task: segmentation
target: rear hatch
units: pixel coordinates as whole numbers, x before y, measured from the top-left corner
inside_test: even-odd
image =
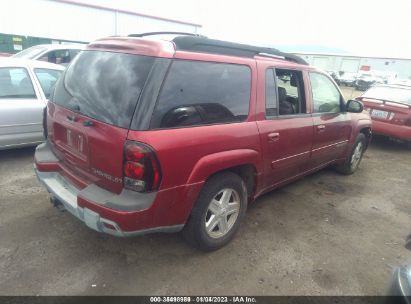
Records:
[[[119,193],[122,189],[122,177],[123,151],[129,127],[141,92],[154,61],[153,57],[101,51],[83,51],[74,60],[57,83],[55,91],[48,106],[47,127],[50,140],[55,153],[64,166],[66,175],[75,183],[80,186],[90,183],[94,183],[110,191]]]
[[[365,108],[370,114],[373,120],[399,125],[407,125],[411,126],[411,87],[389,86],[376,86],[371,88],[361,96],[356,98],[363,102]]]

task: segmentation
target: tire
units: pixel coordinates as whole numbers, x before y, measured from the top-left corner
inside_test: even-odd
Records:
[[[231,172],[224,172],[211,177],[206,183],[201,191],[187,223],[182,232],[185,239],[193,246],[204,251],[211,251],[216,250],[224,246],[232,239],[239,227],[240,223],[244,217],[247,207],[247,190],[244,182],[238,175]]]
[[[361,161],[366,148],[366,138],[364,134],[360,133],[357,137],[355,142],[352,148],[350,153],[344,162],[336,167],[336,170],[341,173],[346,175],[353,174],[358,168]]]

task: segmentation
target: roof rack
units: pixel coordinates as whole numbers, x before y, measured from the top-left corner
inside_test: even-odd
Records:
[[[151,32],[136,34],[130,34],[127,36],[132,37],[141,37],[159,35],[168,35],[166,34],[177,35],[189,36],[200,37],[204,37],[205,39],[205,36],[198,34],[189,33],[185,32],[176,32],[168,31],[164,31],[162,32]]]
[[[177,50],[200,52],[235,56],[252,58],[257,55],[282,59],[305,65],[309,65],[306,61],[300,57],[292,54],[286,53],[274,48],[260,47],[249,45],[235,43],[206,38],[206,37],[200,35],[190,34],[191,35],[178,36],[173,39]]]

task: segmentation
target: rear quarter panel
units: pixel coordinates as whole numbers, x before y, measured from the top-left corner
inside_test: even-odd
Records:
[[[243,123],[236,123],[164,130],[142,131],[133,131],[129,133],[128,139],[143,142],[151,146],[156,153],[161,166],[162,174],[161,190],[188,184],[203,182],[212,174],[221,170],[234,166],[244,164],[252,164],[256,167],[257,171],[261,170],[260,165],[260,145],[257,127],[255,122],[245,122]]]

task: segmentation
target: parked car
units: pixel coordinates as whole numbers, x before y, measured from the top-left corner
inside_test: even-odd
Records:
[[[373,85],[376,84],[380,84],[384,83],[384,81],[382,77],[369,73],[362,73],[361,75],[360,73],[355,82],[355,86],[356,90],[364,91],[368,89]]]
[[[172,41],[145,39],[143,35],[126,37],[111,37],[91,43],[71,64],[57,83],[54,95],[48,104],[46,120],[48,140],[37,147],[35,155],[35,171],[49,192],[55,204],[61,204],[91,229],[117,236],[132,236],[155,232],[174,232],[183,230],[183,234],[190,243],[203,250],[214,250],[228,243],[237,230],[249,204],[262,194],[330,165],[335,165],[340,172],[350,175],[357,169],[371,136],[371,119],[360,102],[355,100],[345,102],[340,90],[326,73],[308,65],[299,57],[276,50],[221,41],[195,36],[177,36]]]
[[[369,111],[372,119],[374,133],[406,141],[411,144],[411,86],[401,85],[376,85],[371,88],[360,96],[357,99],[364,103],[365,108]]]
[[[411,79],[397,79],[393,80],[391,80],[386,84],[396,85],[411,86]]]
[[[48,98],[56,81],[61,74],[64,67],[57,65],[39,61],[9,58],[0,58],[0,150],[5,149],[33,145],[37,145],[44,140],[42,122],[43,112]]]
[[[355,83],[357,79],[357,73],[353,73],[345,72],[340,76],[340,84],[346,86],[352,87],[355,86]]]
[[[26,49],[16,54],[12,55],[12,57],[17,58],[21,58],[37,60],[44,61],[65,66],[67,66],[73,59],[84,47],[84,46],[77,44],[44,44],[40,45],[37,45]]]

